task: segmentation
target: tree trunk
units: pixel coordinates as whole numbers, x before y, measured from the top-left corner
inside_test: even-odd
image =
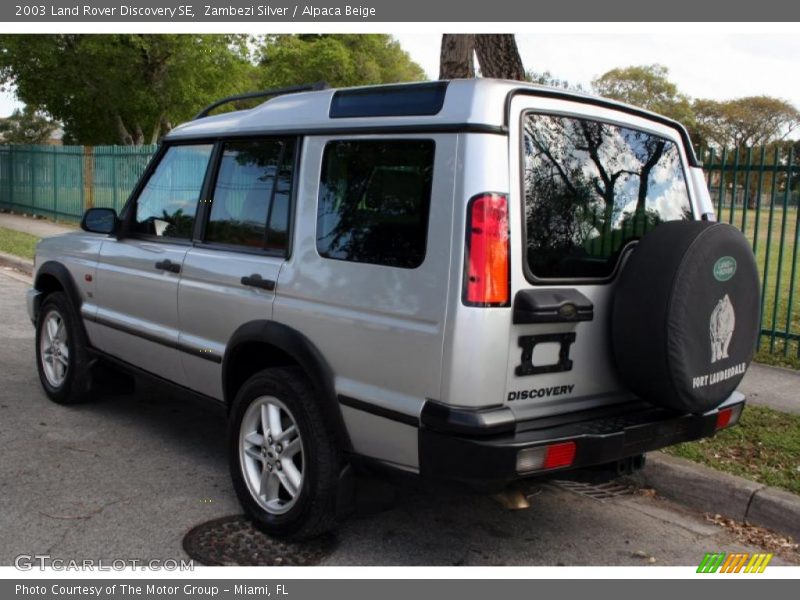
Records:
[[[135,146],[140,146],[144,144],[145,136],[141,127],[138,123],[135,128],[133,141]]]
[[[123,145],[133,145],[133,138],[125,126],[123,121],[119,115],[115,115],[115,120],[120,138],[120,143]]]
[[[652,171],[661,159],[666,145],[663,141],[658,141],[652,153],[641,169],[639,175],[639,184],[637,200],[633,224],[634,235],[644,235],[646,232],[647,218],[646,205],[649,188],[649,178]]]
[[[161,131],[161,124],[163,117],[163,115],[156,120],[156,122],[153,127],[151,136],[149,144],[157,144]]]
[[[473,56],[475,45],[475,34],[443,34],[440,57],[440,70],[439,79],[460,79],[473,78],[475,74]]]
[[[525,72],[513,34],[479,34],[475,36],[474,45],[483,78],[484,77],[525,81]]]

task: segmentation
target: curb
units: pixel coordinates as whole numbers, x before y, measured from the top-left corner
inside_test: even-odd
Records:
[[[800,496],[710,468],[685,459],[674,457],[658,452],[647,454],[647,461],[644,469],[632,477],[641,485],[655,489],[662,496],[703,512],[717,514],[766,528],[800,540]]]
[[[20,271],[28,276],[32,276],[34,264],[31,260],[19,257],[8,253],[0,252],[0,267],[8,267]]]

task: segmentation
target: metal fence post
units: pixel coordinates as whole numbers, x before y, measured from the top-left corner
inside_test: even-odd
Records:
[[[84,197],[83,208],[84,212],[94,206],[93,175],[93,146],[84,146],[83,157],[83,181]]]
[[[764,170],[766,151],[766,147],[762,145],[759,162],[759,168],[757,192],[756,203],[756,212],[754,228],[753,245],[753,250],[754,254],[757,252],[761,212],[762,200],[762,191],[764,174]]]
[[[51,154],[52,152],[52,168],[53,190],[53,209],[55,214],[58,215],[58,170],[57,151],[54,145]]]
[[[745,171],[744,190],[744,196],[742,200],[743,215],[742,216],[742,224],[741,228],[742,232],[746,234],[747,230],[747,216],[750,209],[750,178],[752,159],[752,147],[747,149],[747,166]]]
[[[779,301],[781,284],[786,231],[788,202],[791,179],[791,170],[794,154],[794,150],[792,147],[789,152],[786,170],[786,179],[784,192],[782,216],[781,222],[780,243],[778,249],[778,260],[776,278],[775,292],[773,300],[773,310],[771,326],[770,353],[774,353],[777,330],[777,316],[779,305]],[[784,338],[784,344],[788,344],[788,339]]]
[[[720,161],[720,178],[718,188],[718,203],[717,218],[721,221],[725,220],[722,213],[724,204],[724,191],[725,171],[725,167],[727,159],[727,148],[723,148]]]
[[[737,147],[734,159],[732,178],[731,203],[729,214],[729,224],[733,225],[734,223],[735,210],[737,197],[737,186],[738,180],[739,160],[740,148]]]
[[[9,148],[9,152],[8,156],[9,160],[9,202],[12,210],[16,203],[15,200],[15,181],[14,183],[15,175],[15,153],[14,146],[10,144]]]

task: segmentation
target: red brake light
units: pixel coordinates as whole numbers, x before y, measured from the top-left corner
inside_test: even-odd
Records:
[[[510,302],[509,267],[509,232],[508,203],[505,194],[487,193],[473,197],[468,204],[468,215],[466,245],[466,263],[463,301],[467,304],[475,306],[508,306]]]
[[[570,466],[575,459],[576,445],[574,441],[569,441],[548,446],[542,469],[552,469],[562,467]]]
[[[732,408],[725,408],[727,409],[720,410],[717,415],[715,429],[719,430],[727,427],[730,423],[733,411]]]

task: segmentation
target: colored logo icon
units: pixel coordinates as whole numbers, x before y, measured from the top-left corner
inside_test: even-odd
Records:
[[[703,559],[697,569],[696,573],[763,573],[773,556],[771,553],[735,553],[727,554],[723,552],[716,553],[706,553]]]

